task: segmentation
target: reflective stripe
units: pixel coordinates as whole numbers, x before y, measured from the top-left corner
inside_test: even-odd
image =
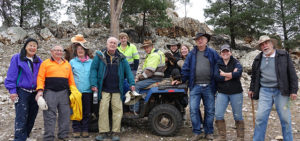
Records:
[[[121,46],[122,45],[118,46],[118,50],[125,56],[126,56],[126,59],[129,63],[134,61],[134,59],[139,59],[139,55],[137,51],[136,46],[132,44],[131,43],[129,47],[128,44],[124,50]]]
[[[159,76],[164,76],[164,73],[160,72],[155,72],[154,75]]]
[[[147,67],[145,68],[144,69],[144,70],[148,69],[154,72],[156,69],[152,67]]]
[[[165,66],[165,63],[162,58],[163,56],[163,54],[160,54],[159,50],[160,51],[159,49],[158,51],[154,52],[157,53],[160,57],[160,64],[158,64],[158,68],[159,67]]]
[[[158,66],[163,64],[162,61],[162,55],[158,53],[160,57],[160,64]]]
[[[128,64],[133,64],[135,62],[128,62]]]
[[[148,77],[144,71],[142,74],[144,77],[144,78],[148,78]]]

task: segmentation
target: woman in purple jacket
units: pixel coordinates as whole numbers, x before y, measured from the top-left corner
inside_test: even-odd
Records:
[[[26,40],[23,48],[22,48],[20,53],[16,54],[12,57],[5,81],[5,86],[8,90],[10,94],[10,98],[15,104],[15,110],[16,114],[15,123],[15,136],[14,141],[25,141],[29,136],[34,124],[38,111],[38,106],[35,100],[36,90],[36,84],[37,76],[40,65],[42,61],[36,54],[38,46],[37,40],[30,38]]]

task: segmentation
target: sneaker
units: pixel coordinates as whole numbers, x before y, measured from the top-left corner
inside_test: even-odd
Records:
[[[102,141],[107,138],[107,134],[105,133],[100,133],[100,135],[96,136],[95,140],[98,141]]]
[[[27,138],[26,141],[37,141],[37,139],[31,138]]]
[[[68,135],[67,137],[58,137],[58,140],[61,141],[68,141],[69,139]]]
[[[205,138],[208,140],[213,140],[214,139],[213,134],[206,134]]]
[[[192,138],[191,137],[191,141],[199,141],[202,137],[202,135],[200,134],[194,134]]]
[[[111,137],[112,141],[120,141],[119,133],[115,132],[112,134],[112,139]]]
[[[89,133],[87,132],[82,132],[82,137],[84,138],[88,138],[89,137]]]
[[[80,132],[76,132],[72,133],[73,137],[74,138],[80,138]]]

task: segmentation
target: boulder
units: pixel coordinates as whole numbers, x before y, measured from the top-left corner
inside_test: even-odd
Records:
[[[50,31],[48,28],[45,28],[40,31],[40,35],[43,39],[43,40],[47,41],[51,39],[52,38],[54,38],[54,36]]]
[[[35,39],[39,41],[40,41],[40,38],[38,34],[35,34],[37,33],[33,30],[29,30],[31,31],[28,31],[28,37]]]
[[[205,24],[204,23],[200,23],[198,20],[191,18],[180,18],[176,12],[172,9],[168,8],[166,11],[168,16],[170,20],[171,18],[172,27],[164,28],[157,28],[156,30],[156,34],[162,36],[167,36],[171,38],[182,37],[191,37],[195,36],[196,33],[201,32],[205,32],[211,34],[213,34],[212,30]]]
[[[104,30],[106,30],[106,28],[101,27],[99,28],[81,28],[77,30],[79,31],[75,34],[80,34],[84,35],[85,39],[86,38],[94,36],[97,36],[105,32]]]
[[[55,37],[60,38],[71,38],[72,36],[77,34],[77,27],[74,25],[73,25],[71,21],[63,21],[62,23],[58,25],[56,30],[55,33]]]
[[[243,67],[244,72],[249,73],[247,74],[251,73],[252,65],[253,62],[255,57],[261,52],[258,50],[254,50],[256,51],[252,51],[246,54],[239,60],[241,64]]]
[[[19,27],[9,27],[7,30],[0,33],[0,42],[1,42],[6,45],[18,43],[21,43],[23,40],[27,35],[27,33],[23,28]]]

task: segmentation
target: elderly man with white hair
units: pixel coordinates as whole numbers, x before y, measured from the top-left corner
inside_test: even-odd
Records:
[[[124,79],[126,78],[129,82],[128,82],[132,91],[134,91],[135,87],[134,78],[129,65],[127,61],[125,56],[117,50],[118,39],[114,37],[110,37],[107,41],[106,48],[103,52],[97,51],[95,56],[91,65],[90,74],[90,82],[92,87],[92,91],[98,92],[98,97],[100,101],[99,116],[98,126],[100,135],[99,134],[96,138],[97,141],[101,141],[108,138],[112,132],[112,134],[111,140],[115,141],[120,140],[119,133],[120,133],[121,123],[123,112],[122,102],[125,98],[123,90]],[[112,128],[110,133],[109,120],[109,105],[111,102],[112,114]]]
[[[264,35],[259,38],[257,48],[262,51],[262,52],[256,56],[252,66],[252,72],[250,88],[248,95],[251,98],[258,100],[258,106],[255,123],[255,128],[254,132],[253,141],[263,141],[265,138],[265,136],[269,115],[274,103],[279,117],[282,128],[282,132],[284,141],[292,141],[293,137],[291,123],[291,114],[289,104],[290,100],[294,100],[297,98],[298,84],[298,80],[293,63],[287,51],[276,49],[277,41],[273,39],[266,35]]]
[[[73,86],[76,87],[73,76],[71,65],[67,61],[62,58],[63,52],[63,48],[60,46],[54,46],[51,50],[51,58],[46,60],[41,64],[38,75],[37,80],[37,88],[36,88],[38,92],[36,96],[36,100],[38,100],[40,96],[43,96],[48,105],[48,109],[43,111],[44,123],[44,127],[45,129],[43,141],[53,141],[55,137],[54,135],[56,123],[57,111],[58,113],[58,138],[64,140],[68,138],[69,128],[70,115],[69,94],[69,87]]]

